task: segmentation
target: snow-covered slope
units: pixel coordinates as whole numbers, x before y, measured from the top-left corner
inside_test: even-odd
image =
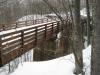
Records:
[[[75,65],[74,64],[74,60],[73,55],[68,55],[70,56],[67,56],[56,59],[48,61],[40,62],[27,62],[23,63],[23,65],[20,64],[17,70],[12,74],[10,75],[34,75],[32,74],[37,75],[73,75],[72,71],[74,70]]]
[[[23,64],[19,64],[19,67],[15,70],[16,71],[11,74],[9,75],[74,75],[73,72],[75,68],[75,63],[73,54],[71,54],[69,55],[55,59],[47,61],[37,62],[24,62]],[[91,46],[87,47],[89,48],[84,49],[83,53],[84,57],[83,55],[84,59],[83,57],[84,61],[84,65],[85,65],[84,69],[86,73],[86,75],[91,75],[89,74],[90,70],[90,61],[91,57],[90,59],[91,55]]]

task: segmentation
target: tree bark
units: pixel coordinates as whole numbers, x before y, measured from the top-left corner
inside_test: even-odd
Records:
[[[74,43],[73,47],[74,46],[73,52],[74,52],[76,67],[76,72],[74,73],[78,74],[82,73],[83,65],[83,60],[82,49],[83,49],[82,45],[83,47],[82,43],[83,45],[82,40],[82,33],[81,35],[82,31],[80,23],[80,0],[75,0],[75,4],[74,13],[74,32],[73,30],[74,35],[73,33],[74,37],[73,35],[74,41],[73,39]]]
[[[91,65],[91,75],[100,75],[100,0],[95,0],[94,7],[93,18],[94,16],[94,26],[95,24],[94,31],[94,37],[92,47],[92,52]]]
[[[90,17],[89,4],[89,0],[86,0],[86,4],[87,14],[87,45],[91,44],[90,43]]]

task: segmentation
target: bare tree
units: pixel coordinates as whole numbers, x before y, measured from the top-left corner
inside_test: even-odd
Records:
[[[73,31],[74,35],[73,33],[74,37],[73,35],[74,39],[73,37],[74,41],[73,39],[74,43],[73,41],[74,45],[74,50],[73,48],[74,52],[73,50],[75,56],[76,62],[76,72],[77,74],[82,73],[83,65],[83,59],[82,48],[83,50],[82,43],[83,45],[82,40],[82,28],[81,30],[82,26],[80,24],[80,0],[75,0],[74,4],[75,2],[74,7],[74,33]]]
[[[100,0],[93,0],[93,17],[94,27],[94,31],[93,35],[94,35],[92,46],[92,55],[91,58],[92,56],[91,60],[92,58],[91,62],[92,60],[91,65],[91,75],[99,75],[100,73]]]
[[[90,11],[89,4],[89,0],[86,0],[86,4],[87,12],[87,39],[88,39],[87,43],[89,46],[90,42]]]
[[[82,50],[83,49],[82,44],[83,44],[82,41],[82,35],[81,34],[82,30],[81,32],[80,17],[80,0],[75,0],[75,2],[71,1],[73,2],[71,4],[69,0],[68,0],[66,4],[66,0],[58,0],[58,1],[62,6],[62,8],[65,13],[67,18],[65,19],[60,15],[62,14],[58,12],[55,7],[51,4],[50,4],[49,0],[43,0],[48,6],[58,17],[61,21],[62,23],[63,29],[62,36],[65,37],[66,37],[65,39],[64,37],[65,44],[64,42],[62,42],[66,45],[69,40],[70,45],[67,46],[70,46],[71,45],[72,50],[73,48],[74,57],[75,55],[76,67],[76,74],[82,73],[83,71],[82,72],[83,67],[83,63]],[[70,29],[68,29],[69,27],[67,23],[64,23],[63,19],[64,20],[67,22],[68,22],[69,19],[72,25],[73,31],[70,31]],[[68,17],[68,15],[69,17],[68,12],[70,12],[70,20]],[[75,7],[73,8],[72,9],[73,5]],[[74,13],[74,16],[73,16],[73,12]],[[74,12],[73,11],[74,8],[74,10]],[[69,31],[69,35],[68,33]],[[66,41],[67,38],[67,42]],[[74,33],[71,33],[72,32]]]

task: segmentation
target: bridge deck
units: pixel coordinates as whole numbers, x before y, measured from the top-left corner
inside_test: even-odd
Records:
[[[0,66],[2,66],[6,64],[12,60],[18,57],[28,51],[35,47],[37,44],[38,43],[45,41],[43,40],[48,40],[53,37],[53,34],[57,34],[61,29],[61,25],[60,21],[53,21],[49,22],[40,24],[33,25],[25,27],[14,29],[6,31],[4,31],[0,32]]]

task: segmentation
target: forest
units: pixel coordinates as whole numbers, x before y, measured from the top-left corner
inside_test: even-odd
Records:
[[[100,58],[99,60],[100,54],[100,45],[99,47],[100,41],[100,13],[100,0],[0,0],[0,75],[15,75],[13,74],[12,74],[18,67],[20,63],[22,64],[26,62],[34,62],[46,62],[54,60],[54,61],[64,58],[64,57],[68,59],[69,57],[69,61],[71,61],[70,56],[71,54],[72,56],[75,68],[71,75],[99,75],[100,71]],[[89,72],[87,72],[87,68],[83,68],[88,64],[89,64],[88,69],[89,67]],[[64,73],[58,75],[64,75],[68,73],[62,74]],[[85,60],[89,61],[85,63],[84,60]],[[88,56],[88,58],[84,57]],[[49,75],[49,74],[50,73],[46,74]],[[66,63],[67,65],[67,60]]]

